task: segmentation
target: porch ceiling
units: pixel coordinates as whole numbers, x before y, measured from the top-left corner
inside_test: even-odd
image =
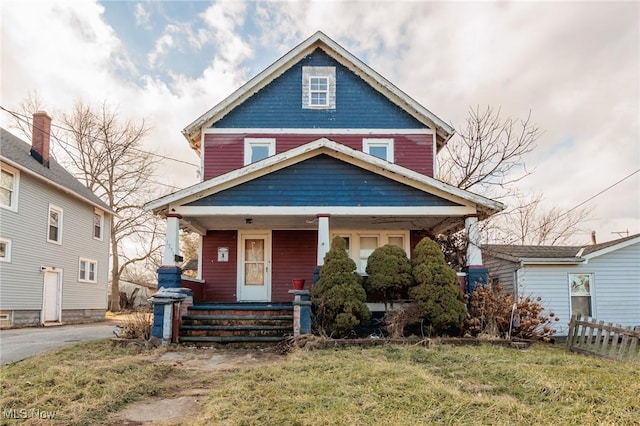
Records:
[[[344,216],[332,215],[329,220],[330,229],[356,229],[405,230],[409,229],[418,230],[425,230],[435,234],[444,233],[450,231],[456,231],[464,228],[464,217],[416,217],[382,216]],[[257,230],[272,229],[317,229],[317,223],[318,219],[314,216],[275,216],[255,215],[233,216],[225,216],[189,217],[183,217],[181,221],[182,227],[188,229],[191,223],[196,228],[211,230],[244,230],[253,229]]]

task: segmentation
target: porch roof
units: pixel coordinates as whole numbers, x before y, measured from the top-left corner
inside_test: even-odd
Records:
[[[148,203],[145,208],[159,214],[174,212],[182,215],[184,226],[203,232],[209,229],[240,229],[247,227],[257,228],[256,218],[271,228],[279,227],[292,229],[313,228],[316,215],[320,213],[332,214],[332,223],[344,228],[369,227],[385,228],[424,229],[440,232],[462,227],[464,215],[477,214],[483,219],[505,208],[498,202],[449,185],[440,181],[324,138],[317,140],[217,177],[194,185]],[[410,187],[412,191],[427,194],[449,202],[445,203],[404,206],[387,206],[383,199],[379,206],[329,206],[325,204],[296,206],[260,206],[245,203],[241,206],[199,206],[197,201],[321,155],[325,155],[366,170],[388,180]]]

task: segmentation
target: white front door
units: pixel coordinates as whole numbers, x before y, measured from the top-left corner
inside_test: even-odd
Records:
[[[238,301],[270,301],[271,295],[271,247],[270,232],[266,231],[258,232],[244,233],[240,232],[239,236],[238,295]]]
[[[44,322],[59,321],[60,319],[60,275],[58,272],[44,271],[44,278],[43,301],[43,314]]]

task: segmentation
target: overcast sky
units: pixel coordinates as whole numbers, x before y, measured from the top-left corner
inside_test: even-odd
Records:
[[[37,92],[49,112],[68,109],[78,97],[89,103],[110,102],[126,117],[149,119],[155,129],[146,142],[149,149],[184,161],[199,163],[180,130],[317,30],[321,30],[456,129],[463,122],[471,105],[500,107],[503,115],[525,118],[531,111],[533,121],[544,131],[535,151],[526,158],[527,167],[536,171],[519,185],[523,192],[544,192],[546,206],[573,207],[640,169],[640,2],[372,2],[221,2],[1,1],[1,105],[13,109],[31,92]],[[586,227],[597,231],[599,243],[619,237],[618,232],[640,233],[640,172],[585,204],[594,208],[594,219]],[[182,188],[197,181],[194,167],[164,160],[159,181]],[[589,232],[576,236],[576,243],[589,242]],[[6,128],[11,117],[1,112],[0,125]]]

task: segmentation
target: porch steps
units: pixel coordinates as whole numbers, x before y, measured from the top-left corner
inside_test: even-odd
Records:
[[[220,343],[243,343],[276,342],[282,341],[293,333],[293,306],[289,303],[208,303],[204,304],[196,304],[188,308],[187,314],[183,315],[179,336],[179,343],[195,343],[201,345],[208,345]]]

